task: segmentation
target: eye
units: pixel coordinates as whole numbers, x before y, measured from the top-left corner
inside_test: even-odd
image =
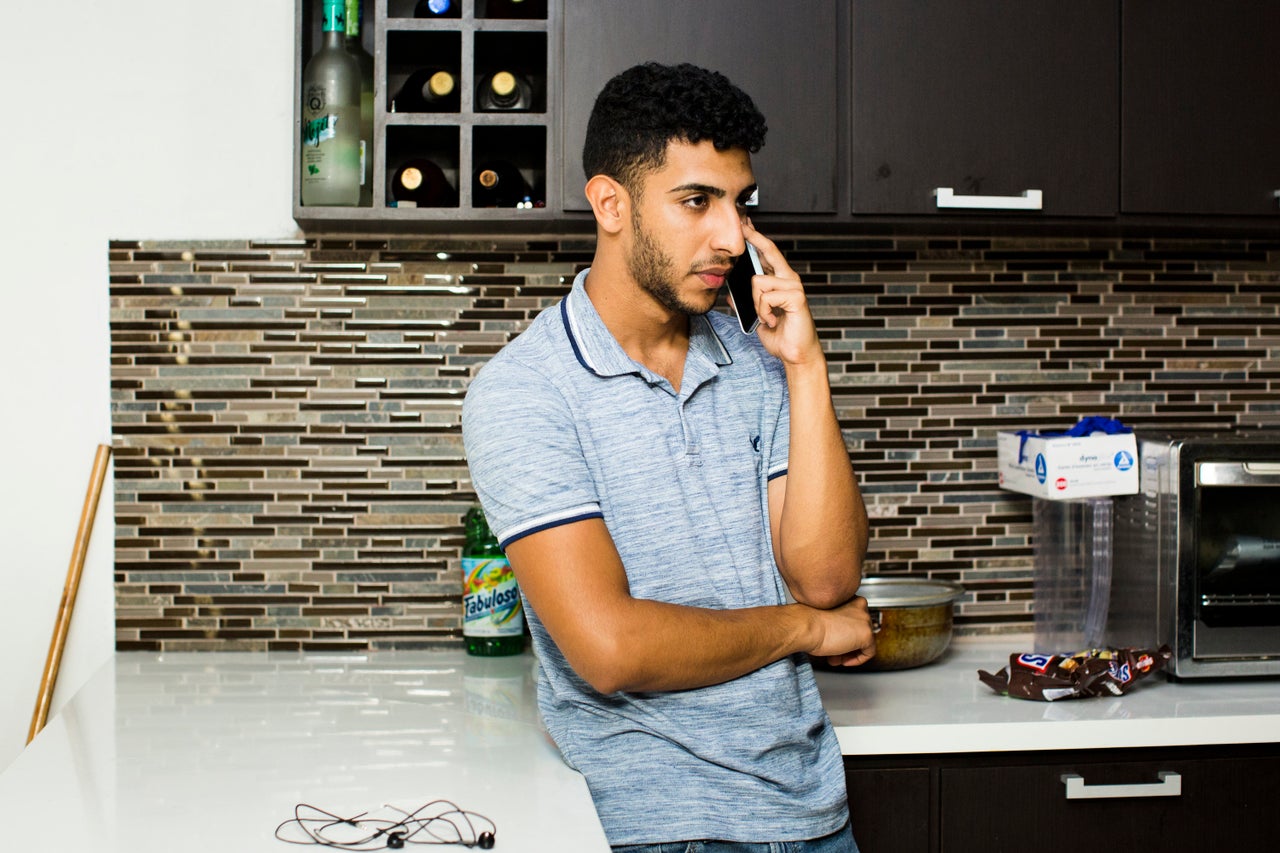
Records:
[[[682,201],[683,205],[691,209],[703,209],[707,207],[709,203],[708,197],[704,194],[698,194],[684,198]]]

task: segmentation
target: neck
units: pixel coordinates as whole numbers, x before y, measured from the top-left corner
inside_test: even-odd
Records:
[[[678,391],[690,338],[690,319],[686,314],[666,308],[635,282],[625,264],[611,261],[597,253],[584,285],[587,294],[606,327],[629,357],[667,379]]]

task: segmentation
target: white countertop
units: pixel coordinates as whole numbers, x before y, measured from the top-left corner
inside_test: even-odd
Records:
[[[979,668],[994,673],[1008,664],[1010,654],[1033,651],[1030,635],[999,635],[990,637],[958,637],[940,659],[926,666],[894,672],[817,673],[820,690],[846,755],[881,755],[1280,742],[1280,678],[1261,678],[1174,682],[1158,672],[1135,684],[1126,695],[1043,702],[999,696],[977,678]]]
[[[116,654],[0,776],[0,846],[5,850],[55,850],[59,853],[276,853],[309,849],[279,842],[272,833],[303,802],[346,816],[392,804],[409,810],[441,796],[495,820],[498,850],[507,853],[608,850],[583,779],[563,763],[538,724],[530,657],[476,659],[458,651],[330,655],[240,653]],[[819,673],[819,685],[846,755],[870,755],[1280,742],[1280,679],[1246,679],[1208,683],[1169,682],[1162,676],[1149,677],[1126,696],[1043,703],[1001,697],[977,680],[976,669],[998,670],[1012,653],[1030,650],[1030,637],[1003,636],[957,639],[939,661],[917,669],[885,673]]]
[[[277,825],[293,816],[295,804],[307,803],[347,817],[388,804],[411,809],[442,796],[497,823],[495,851],[502,853],[609,850],[582,777],[563,763],[536,720],[530,657],[476,659],[457,651],[330,656],[252,653],[116,654],[0,776],[0,849],[104,853],[281,853],[328,848],[289,845],[273,837]]]

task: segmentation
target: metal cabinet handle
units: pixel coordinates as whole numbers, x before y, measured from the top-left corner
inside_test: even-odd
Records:
[[[1007,210],[1041,210],[1043,192],[1037,189],[1026,190],[1019,196],[957,196],[951,187],[938,187],[934,192],[938,208],[994,209]]]
[[[1060,777],[1066,787],[1066,799],[1128,798],[1149,797],[1176,797],[1181,795],[1181,774],[1173,771],[1161,771],[1156,774],[1160,782],[1150,783],[1107,785],[1087,785],[1083,777],[1077,774],[1064,774]]]

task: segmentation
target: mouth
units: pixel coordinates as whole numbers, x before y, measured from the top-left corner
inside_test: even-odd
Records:
[[[707,287],[713,289],[717,289],[723,285],[729,273],[729,267],[711,267],[696,271],[695,275],[702,280]]]

